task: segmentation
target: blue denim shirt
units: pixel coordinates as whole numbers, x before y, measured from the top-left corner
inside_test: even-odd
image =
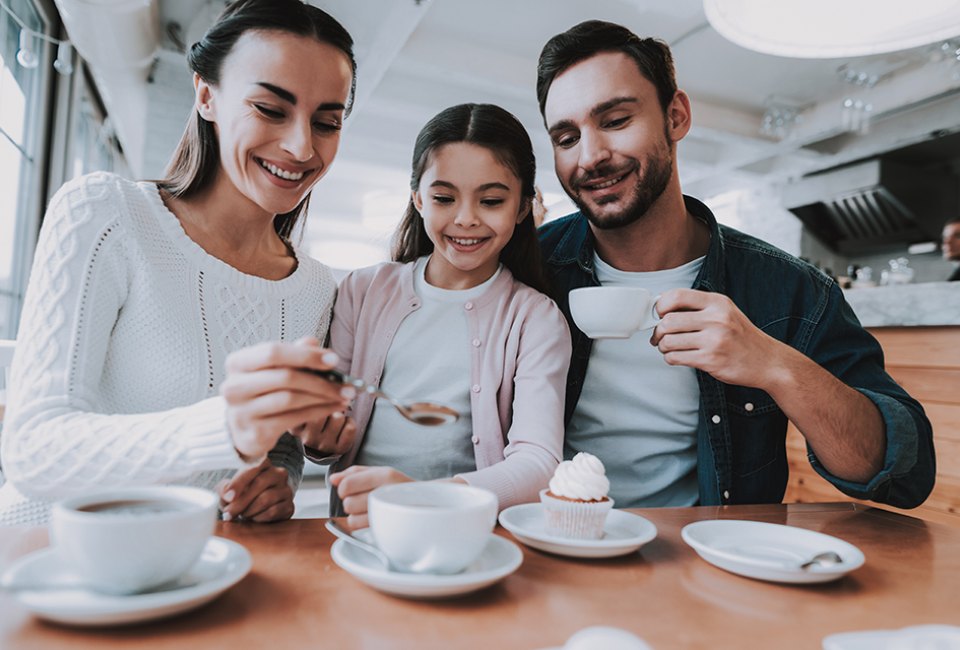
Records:
[[[836,283],[812,266],[760,240],[717,223],[709,208],[695,199],[685,196],[686,210],[709,226],[712,241],[693,289],[724,294],[762,331],[803,353],[850,386],[867,396],[878,408],[885,424],[887,444],[883,469],[867,483],[854,483],[829,474],[808,447],[808,457],[816,471],[847,495],[904,508],[916,507],[930,494],[936,476],[931,426],[921,406],[884,371],[882,350],[876,340],[863,329]],[[788,476],[785,442],[787,418],[771,397],[762,390],[723,383],[703,371],[697,371],[700,399],[697,439],[700,505],[776,503],[783,499]],[[541,226],[539,237],[558,303],[569,322],[573,339],[573,354],[568,379],[565,417],[568,423],[579,399],[593,343],[571,320],[567,295],[572,288],[599,285],[594,268],[594,239],[584,215],[576,213]]]

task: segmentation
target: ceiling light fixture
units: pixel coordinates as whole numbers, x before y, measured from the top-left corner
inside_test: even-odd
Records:
[[[869,55],[912,48],[955,37],[960,33],[960,3],[955,0],[911,0],[907,6],[902,0],[739,0],[704,0],[704,11],[711,26],[721,35],[740,46],[762,53],[795,58],[840,58]]]

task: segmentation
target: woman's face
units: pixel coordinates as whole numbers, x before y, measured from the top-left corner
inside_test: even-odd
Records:
[[[262,210],[272,215],[292,211],[327,171],[337,152],[344,111],[351,87],[352,73],[348,57],[336,47],[313,39],[275,30],[247,31],[240,37],[222,65],[220,84],[213,86],[199,78],[195,79],[197,108],[203,118],[213,123],[218,136],[221,168],[215,183],[230,183],[240,195]]]

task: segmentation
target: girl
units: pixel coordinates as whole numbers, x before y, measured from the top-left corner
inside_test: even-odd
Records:
[[[298,440],[281,434],[296,425],[343,409],[347,403],[339,388],[304,372],[296,393],[285,392],[269,369],[289,357],[298,367],[330,368],[315,340],[325,338],[335,286],[329,270],[291,245],[289,238],[306,207],[312,186],[326,173],[337,152],[341,124],[353,97],[355,66],[350,35],[328,14],[298,0],[241,0],[232,4],[188,55],[196,91],[195,109],[163,181],[136,183],[101,172],[70,181],[52,199],[40,237],[24,307],[2,442],[3,468],[10,482],[0,490],[0,523],[43,523],[50,500],[91,488],[176,481],[214,487],[241,469],[222,490],[225,518],[242,516],[259,522],[290,517],[303,460]],[[232,381],[218,397],[228,353],[270,338],[302,342],[249,348],[230,358]]]
[[[359,437],[340,465],[348,468],[329,477],[353,528],[366,526],[366,497],[373,488],[388,483],[442,478],[488,488],[496,494],[501,508],[538,499],[538,492],[547,483],[562,454],[564,389],[570,354],[570,336],[564,317],[548,296],[531,211],[534,194],[535,161],[530,140],[522,125],[508,112],[493,105],[467,104],[445,109],[422,129],[414,149],[410,202],[395,237],[394,262],[348,274],[341,284],[331,327],[331,346],[340,358],[340,369],[378,385],[398,397],[446,403],[464,415],[457,423],[438,428],[420,427],[404,420],[389,404],[361,394],[351,409]]]

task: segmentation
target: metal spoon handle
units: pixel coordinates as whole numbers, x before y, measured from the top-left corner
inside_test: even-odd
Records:
[[[358,547],[374,556],[388,569],[392,568],[389,558],[376,546],[360,539],[341,527],[334,519],[328,519],[325,523],[325,527],[333,534],[347,543]]]
[[[309,372],[335,383],[351,386],[360,391],[379,396],[393,403],[396,401],[377,387],[368,383],[362,379],[347,374],[334,369],[327,370],[305,369]]]

